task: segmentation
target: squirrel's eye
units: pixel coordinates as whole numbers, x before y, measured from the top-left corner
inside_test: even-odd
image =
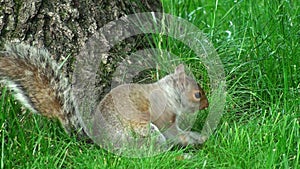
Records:
[[[198,91],[197,90],[194,94],[194,96],[196,99],[200,99],[201,97],[201,93]]]

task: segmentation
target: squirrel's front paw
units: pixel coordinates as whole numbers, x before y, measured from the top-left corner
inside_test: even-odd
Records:
[[[199,133],[198,132],[194,132],[190,131],[189,134],[191,140],[191,144],[203,144],[207,139],[207,137],[205,136],[203,136]]]
[[[207,139],[207,137],[199,135],[201,134],[197,132],[195,132],[189,131],[191,132],[186,132],[180,136],[181,143],[183,146],[192,145],[199,145],[204,143]]]

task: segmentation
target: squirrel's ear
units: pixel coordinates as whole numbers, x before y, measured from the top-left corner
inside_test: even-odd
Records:
[[[179,78],[177,80],[176,82],[178,86],[180,89],[181,90],[183,90],[186,85],[186,74],[184,69],[184,65],[183,64],[179,64],[175,69],[175,76]]]
[[[178,83],[179,87],[185,87],[186,85],[186,76],[185,72],[181,72],[180,74],[179,72],[178,79]]]
[[[175,69],[175,75],[178,76],[179,80],[178,83],[183,84],[185,83],[186,74],[185,73],[184,65],[183,64],[179,64]]]
[[[185,72],[184,67],[184,65],[183,64],[179,64],[175,69],[175,74],[180,74],[184,72]]]

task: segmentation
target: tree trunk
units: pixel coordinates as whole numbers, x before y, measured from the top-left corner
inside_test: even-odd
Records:
[[[21,0],[17,1],[11,0],[0,0],[0,39],[1,43],[0,48],[3,48],[3,41],[21,41],[31,45],[46,47],[48,50],[58,62],[63,61],[67,56],[76,57],[80,52],[89,37],[93,35],[104,25],[109,22],[128,14],[139,12],[161,11],[161,5],[159,0],[98,0],[66,0],[62,1],[56,0],[52,1],[44,0],[37,0],[31,1]],[[110,57],[110,58],[105,65],[101,65],[101,71],[109,72],[101,74],[99,82],[103,88],[102,93],[98,94],[102,96],[109,90],[104,91],[105,86],[109,85],[105,83],[110,83],[110,79],[111,71],[104,71],[107,70],[112,70],[118,60],[118,57]],[[115,47],[114,48],[124,53],[128,52],[139,45],[137,38],[126,41]],[[69,58],[67,64],[63,67],[68,76],[72,70],[72,61],[75,60]]]
[[[68,55],[76,55],[87,39],[108,22],[116,19],[127,14],[131,14],[135,12],[156,11],[161,11],[159,0],[144,0],[140,1],[136,0],[113,0],[115,1],[105,0],[96,1],[90,0],[68,0],[63,1],[53,0],[55,1],[39,0],[30,1],[22,0],[17,1],[9,0],[1,0],[0,15],[0,35],[2,40],[12,40],[16,39],[35,45],[45,46],[56,58],[60,59]]]

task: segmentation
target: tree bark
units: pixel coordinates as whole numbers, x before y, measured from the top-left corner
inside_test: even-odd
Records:
[[[135,12],[156,11],[161,11],[159,0],[145,0],[141,1],[129,0],[116,0],[112,1],[108,0],[68,0],[62,1],[54,0],[55,1],[40,0],[29,1],[23,0],[16,1],[8,0],[1,0],[0,15],[0,33],[1,39],[10,40],[17,39],[35,45],[45,46],[55,57],[60,58],[69,54],[76,55],[87,39],[108,22],[116,19],[127,14],[131,14]]]
[[[140,12],[161,11],[161,5],[159,0],[97,0],[55,0],[51,1],[45,0],[36,0],[32,1],[20,0],[0,0],[0,39],[1,43],[0,48],[3,48],[3,41],[21,41],[31,45],[48,48],[48,50],[58,62],[63,61],[67,56],[71,56],[63,69],[69,76],[72,71],[72,62],[80,52],[87,40],[92,36],[104,25],[109,22],[128,14],[132,14],[136,12]],[[108,90],[104,91],[105,87],[109,86],[111,71],[118,61],[118,57],[112,56],[101,65],[101,72],[108,70],[107,73],[102,73],[98,83],[102,86],[102,93],[98,94],[103,96]],[[136,38],[125,41],[114,48],[125,53],[131,50],[140,44]]]

